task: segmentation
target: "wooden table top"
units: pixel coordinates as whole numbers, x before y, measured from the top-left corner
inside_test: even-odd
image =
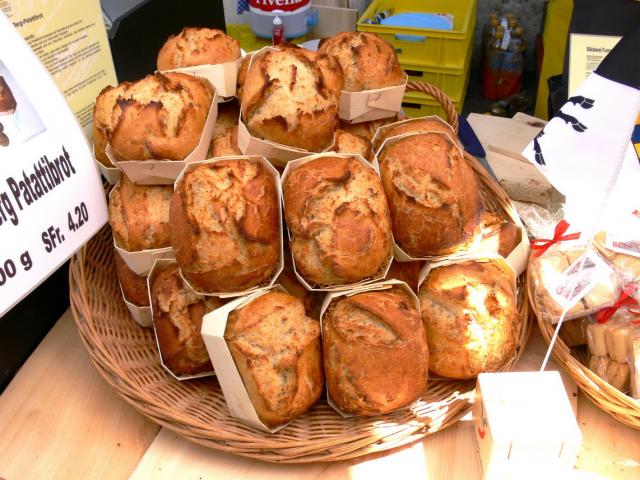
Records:
[[[470,421],[466,419],[421,441],[400,449],[349,461],[300,465],[267,464],[198,446],[151,422],[132,408],[104,382],[93,366],[75,328],[71,313],[67,311],[39,346],[0,397],[0,478],[8,480],[21,479],[208,479],[281,479],[350,478],[354,480],[377,478],[393,478],[401,472],[403,478],[472,480],[482,478]],[[577,417],[584,437],[574,478],[599,478],[640,479],[640,432],[625,426],[599,410],[582,395],[575,394],[575,384],[565,375],[565,383],[577,409]],[[536,327],[517,369],[528,370],[539,368],[545,347]]]

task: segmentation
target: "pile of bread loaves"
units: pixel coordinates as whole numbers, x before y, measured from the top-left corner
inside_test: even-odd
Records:
[[[343,33],[321,42],[317,53],[290,44],[247,54],[238,73],[238,102],[217,103],[218,114],[208,154],[187,163],[172,184],[159,185],[122,176],[109,195],[109,217],[116,249],[116,270],[126,302],[150,309],[163,365],[181,380],[215,371],[200,333],[204,315],[223,307],[233,296],[252,295],[252,300],[227,314],[224,336],[257,415],[268,428],[282,425],[311,408],[327,387],[329,402],[342,414],[378,415],[411,405],[427,391],[428,372],[447,378],[466,379],[503,368],[516,354],[521,325],[517,307],[515,273],[504,260],[520,241],[520,229],[497,214],[486,210],[477,177],[462,153],[454,130],[436,117],[398,122],[396,117],[352,124],[339,119],[340,95],[405,84],[406,79],[392,47],[377,35],[366,33]],[[106,88],[97,99],[94,111],[94,151],[98,162],[182,161],[197,145],[216,95],[211,81],[179,71],[185,67],[234,61],[241,55],[238,42],[221,31],[188,28],[168,40],[158,55],[158,71],[143,79]],[[237,137],[242,126],[255,138],[298,149],[300,156],[277,170],[264,156],[246,155]],[[393,260],[401,250],[403,262]]]

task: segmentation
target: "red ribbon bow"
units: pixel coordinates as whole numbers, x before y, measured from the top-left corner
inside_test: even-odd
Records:
[[[619,308],[627,306],[630,313],[636,314],[640,314],[636,299],[632,296],[638,287],[633,284],[628,284],[623,290],[618,300],[612,306],[599,311],[596,315],[596,319],[598,323],[606,323],[615,313]],[[635,320],[631,323],[637,323]]]
[[[578,232],[566,235],[565,234],[569,228],[570,224],[564,220],[561,220],[556,226],[554,232],[554,237],[551,239],[536,239],[531,242],[531,248],[536,251],[532,256],[537,257],[541,255],[554,244],[563,241],[579,239],[581,234]]]

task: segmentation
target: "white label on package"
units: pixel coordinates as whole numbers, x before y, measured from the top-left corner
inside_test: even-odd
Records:
[[[102,186],[91,152],[76,118],[46,70],[23,39],[4,15],[0,12],[0,43],[3,47],[0,53],[0,245],[0,317],[61,265],[106,223],[107,209]]]
[[[611,268],[593,251],[587,251],[569,266],[562,274],[558,282],[549,291],[552,297],[559,305],[564,306],[568,302],[568,310],[575,305],[602,279],[612,274]]]
[[[640,209],[635,209],[632,213],[616,220],[619,220],[611,223],[608,228],[605,245],[608,249],[621,253],[640,257]]]

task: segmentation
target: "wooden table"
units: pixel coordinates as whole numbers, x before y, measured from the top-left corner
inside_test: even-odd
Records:
[[[400,449],[355,460],[335,463],[298,465],[267,464],[197,446],[156,425],[135,411],[105,383],[94,368],[77,334],[71,315],[67,310],[0,397],[0,477],[7,480],[36,478],[41,479],[219,479],[254,478],[279,479],[349,478],[353,479],[396,478],[401,472],[402,478],[472,480],[481,478],[480,466],[474,449],[471,422],[467,419],[422,441]],[[577,478],[640,479],[640,432],[624,426],[599,410],[581,395],[570,394],[577,402],[578,419],[584,438],[578,461]],[[520,369],[534,369],[540,365],[545,347],[536,328],[519,365]],[[576,387],[570,380],[565,383],[571,393]]]

